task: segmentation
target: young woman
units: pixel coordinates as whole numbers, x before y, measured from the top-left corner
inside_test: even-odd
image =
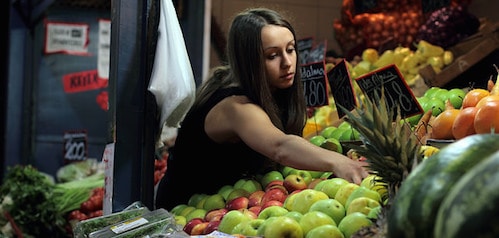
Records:
[[[198,90],[195,103],[187,114],[179,129],[175,144],[170,152],[167,171],[157,188],[156,207],[170,209],[179,204],[184,203],[195,193],[213,194],[224,185],[231,185],[241,178],[263,172],[272,165],[282,165],[306,170],[331,171],[337,176],[359,184],[368,175],[365,162],[355,161],[339,153],[324,149],[312,144],[301,136],[306,120],[306,106],[299,71],[295,31],[288,21],[276,12],[265,8],[253,8],[246,10],[235,16],[229,31],[227,47],[228,65],[215,69],[210,77]]]

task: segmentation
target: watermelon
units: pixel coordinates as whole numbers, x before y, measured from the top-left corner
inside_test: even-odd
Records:
[[[442,148],[439,152],[429,157],[416,167],[402,183],[397,194],[394,198],[388,213],[388,227],[387,231],[388,237],[433,237],[434,224],[437,213],[442,201],[458,180],[472,168],[499,149],[499,134],[475,134],[463,138]]]
[[[434,237],[445,238],[476,237],[499,237],[499,151],[486,158],[467,172],[454,186],[442,202],[437,214],[434,233]]]

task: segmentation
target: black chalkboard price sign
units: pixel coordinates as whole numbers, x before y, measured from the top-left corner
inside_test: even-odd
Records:
[[[64,139],[64,159],[66,163],[85,160],[87,157],[87,133],[84,129],[80,131],[69,131],[65,132],[63,137]]]
[[[352,85],[352,83],[345,60],[343,60],[337,64],[327,73],[327,77],[334,100],[336,105],[339,118],[341,118],[345,115],[344,111],[340,109],[339,105],[350,111],[354,109],[357,105],[357,102]]]
[[[306,37],[308,38],[299,39],[297,42],[297,47],[299,54],[299,62],[302,66],[303,65],[310,63],[308,60],[309,59],[310,51],[312,50],[314,43],[314,38],[312,37]]]
[[[301,67],[301,71],[302,81],[304,89],[306,103],[308,107],[318,107],[328,105],[329,101],[327,89],[327,85],[324,61],[319,62],[303,65]]]
[[[376,93],[379,97],[381,95],[381,91],[384,87],[385,93],[385,97],[387,101],[387,105],[395,110],[396,106],[400,106],[401,117],[406,118],[417,114],[421,114],[424,112],[422,108],[407,84],[401,75],[397,67],[393,64],[392,64],[355,79],[357,83],[365,95],[369,97],[372,101],[376,99]]]

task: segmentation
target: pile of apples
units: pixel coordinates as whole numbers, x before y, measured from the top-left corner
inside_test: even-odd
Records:
[[[283,167],[282,169],[270,171],[254,178],[241,179],[234,184],[222,186],[216,194],[194,194],[186,203],[175,206],[170,212],[174,215],[176,223],[189,235],[206,235],[216,231],[235,236],[246,237],[250,236],[271,238],[294,237],[300,238],[313,237],[345,238],[350,236],[362,228],[372,224],[372,219],[377,217],[382,205],[386,200],[386,186],[376,180],[374,175],[365,178],[360,185],[349,182],[341,178],[335,177],[329,172],[324,172],[301,170],[289,167]]]

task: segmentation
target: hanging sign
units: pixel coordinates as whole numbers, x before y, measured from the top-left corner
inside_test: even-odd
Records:
[[[330,104],[329,101],[328,95],[324,61],[322,61],[301,66],[301,72],[302,80],[305,96],[306,103],[308,107],[318,107]]]
[[[89,25],[82,23],[72,23],[62,22],[46,21],[45,24],[45,45],[44,50],[46,54],[58,53],[62,53],[80,55],[88,55],[89,33]]]
[[[80,131],[71,131],[65,132],[63,137],[64,141],[64,160],[67,162],[72,162],[85,160],[87,157],[87,133],[85,129]]]
[[[357,106],[357,102],[351,80],[345,60],[343,59],[340,63],[336,64],[327,74],[327,77],[329,84],[334,100],[335,104],[337,108],[338,117],[341,118],[346,114],[339,106],[340,105],[349,111],[353,110]]]
[[[99,22],[98,44],[97,67],[98,73],[98,77],[104,79],[108,79],[109,75],[110,51],[111,29],[111,21],[107,19],[100,19]]]
[[[384,89],[385,98],[389,107],[395,110],[398,104],[400,108],[401,117],[404,118],[418,114],[425,113],[404,79],[400,73],[396,65],[392,64],[387,66],[366,74],[355,79],[364,94],[374,101],[376,100],[376,95],[381,96],[381,90]]]

